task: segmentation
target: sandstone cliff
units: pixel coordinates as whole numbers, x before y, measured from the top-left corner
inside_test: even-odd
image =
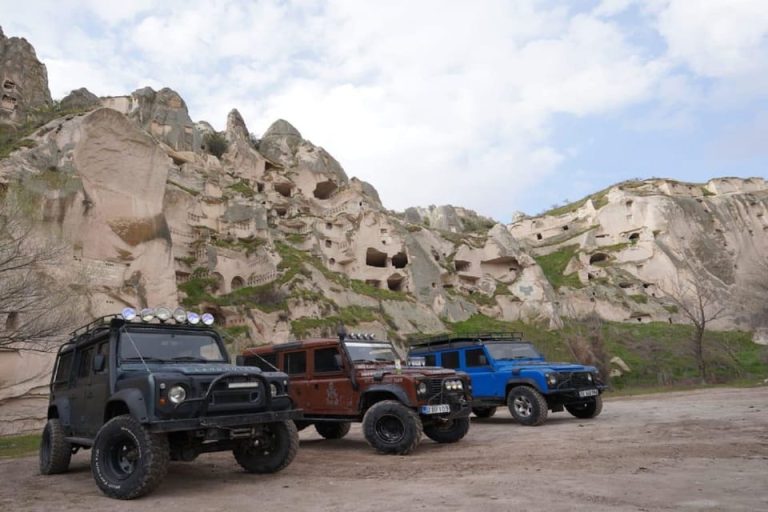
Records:
[[[144,88],[124,96],[99,98],[82,88],[66,98],[46,123],[35,127],[9,147],[9,157],[0,160],[0,182],[4,188],[19,187],[29,193],[43,233],[60,235],[69,242],[64,264],[87,277],[90,317],[116,312],[125,306],[183,305],[212,313],[236,347],[332,332],[341,320],[352,330],[370,331],[399,340],[411,333],[443,331],[449,324],[477,314],[556,327],[564,317],[597,313],[606,319],[636,322],[684,320],[660,290],[693,271],[719,291],[728,313],[717,326],[751,329],[764,325],[766,310],[747,293],[768,250],[768,186],[763,179],[716,179],[704,184],[688,184],[667,180],[649,180],[619,184],[578,203],[538,217],[521,216],[508,227],[456,206],[412,208],[401,214],[385,210],[373,185],[349,177],[338,161],[285,120],[276,120],[259,140],[253,137],[238,111],[230,112],[223,134],[190,118],[185,102],[174,90]],[[0,433],[29,428],[44,414],[45,381],[51,357],[0,353]],[[50,105],[44,66],[35,60],[20,67],[7,46],[29,44],[0,38],[0,75],[10,77],[17,92],[17,117],[29,108]],[[30,46],[23,59],[35,57]]]

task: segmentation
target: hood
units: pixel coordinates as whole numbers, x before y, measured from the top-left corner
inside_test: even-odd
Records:
[[[394,365],[380,365],[368,364],[366,365],[360,365],[356,366],[357,372],[366,375],[377,373],[404,375],[415,377],[445,377],[458,374],[453,370],[440,367],[414,367],[404,366],[398,371]]]
[[[498,366],[506,370],[517,369],[531,369],[539,371],[569,372],[590,371],[595,371],[595,367],[571,363],[539,361],[532,360],[532,361],[517,360],[515,361],[497,361]]]
[[[187,362],[171,363],[160,363],[148,362],[147,365],[152,372],[163,373],[180,373],[184,375],[219,375],[224,373],[233,372],[244,374],[261,374],[262,370],[257,367],[240,366],[224,363],[191,363]],[[139,363],[123,364],[123,369],[141,370],[145,369],[143,364]]]

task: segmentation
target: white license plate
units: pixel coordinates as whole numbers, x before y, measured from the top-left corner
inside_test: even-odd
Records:
[[[598,394],[598,390],[596,389],[589,389],[585,390],[579,391],[579,397],[588,397],[597,396]]]
[[[429,405],[421,406],[420,412],[427,415],[431,414],[450,413],[450,405],[446,404],[440,404],[438,405]]]

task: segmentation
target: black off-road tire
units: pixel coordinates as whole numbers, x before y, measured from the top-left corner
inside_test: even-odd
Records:
[[[543,424],[546,420],[548,413],[548,405],[543,395],[533,388],[526,386],[516,386],[511,389],[507,398],[507,404],[511,414],[514,419],[521,424],[527,426],[537,426]]]
[[[65,435],[63,428],[57,418],[49,419],[43,431],[39,452],[39,461],[40,473],[44,475],[58,474],[66,472],[69,468],[72,452],[72,445],[64,439]]]
[[[326,439],[340,439],[344,437],[349,433],[351,426],[351,422],[317,422],[314,426],[319,435]]]
[[[252,441],[246,441],[237,446],[233,451],[234,456],[239,465],[249,473],[264,474],[278,472],[288,466],[296,456],[299,445],[298,432],[292,420],[264,424],[264,433],[265,441],[261,444],[256,444]]]
[[[364,436],[369,444],[380,453],[404,455],[411,453],[418,445],[421,439],[423,431],[423,426],[420,418],[413,410],[394,400],[386,400],[374,404],[365,413],[362,424]]]
[[[602,412],[603,404],[602,397],[598,395],[589,401],[577,404],[570,404],[565,406],[566,410],[575,417],[582,419],[589,419],[597,416]]]
[[[150,493],[161,483],[167,473],[170,457],[168,435],[151,433],[136,419],[129,415],[122,415],[113,418],[101,427],[94,442],[91,455],[91,468],[94,479],[103,493],[110,497],[120,499],[134,499]]]
[[[495,407],[476,407],[471,410],[477,418],[488,418],[493,416],[496,414],[497,408]]]
[[[468,431],[470,426],[470,421],[469,417],[447,420],[446,422],[437,422],[430,424],[424,426],[424,434],[437,443],[454,443],[464,438]]]

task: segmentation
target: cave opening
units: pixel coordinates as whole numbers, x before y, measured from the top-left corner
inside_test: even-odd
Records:
[[[314,197],[321,200],[325,200],[330,198],[335,193],[338,188],[335,182],[329,181],[318,182],[313,192]]]
[[[408,257],[403,250],[392,257],[392,263],[394,267],[400,269],[404,268],[408,263]]]
[[[387,254],[378,250],[374,248],[368,248],[366,252],[366,265],[373,267],[384,268],[387,266]]]

